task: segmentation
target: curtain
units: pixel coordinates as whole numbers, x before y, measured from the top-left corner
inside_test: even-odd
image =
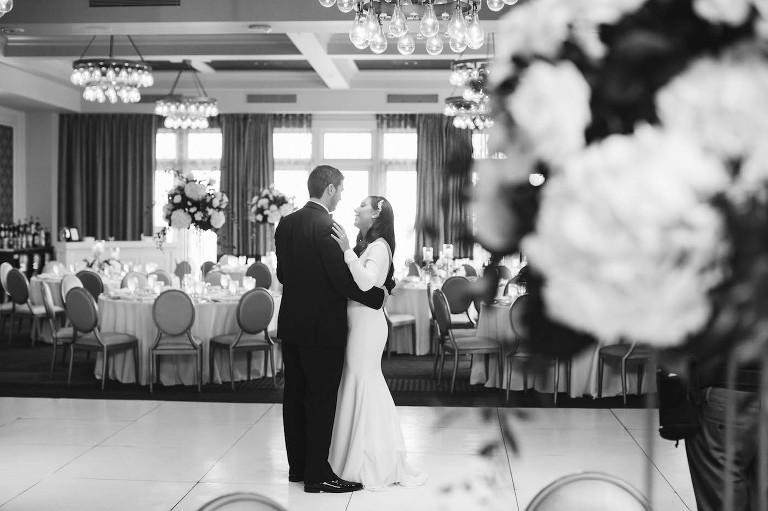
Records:
[[[393,130],[411,130],[416,129],[417,120],[417,116],[413,114],[377,114],[376,117],[378,130],[392,131]]]
[[[142,234],[152,235],[152,216],[156,123],[154,115],[112,114],[61,114],[59,120],[59,164],[58,215],[60,226],[74,226],[79,228],[82,235],[94,236],[98,239],[138,240]]]
[[[273,116],[274,128],[279,129],[294,129],[300,131],[307,131],[311,129],[312,114],[274,114]]]
[[[229,211],[230,217],[219,232],[219,251],[224,254],[246,255],[252,256],[265,254],[274,249],[272,227],[268,225],[253,225],[248,219],[250,200],[256,194],[274,182],[274,167],[272,134],[275,118],[270,114],[221,114],[220,119],[222,135],[221,189],[227,194],[230,200]]]
[[[452,124],[452,118],[444,117],[445,135],[445,168],[441,200],[441,207],[444,219],[443,228],[443,238],[454,245],[454,258],[471,258],[473,246],[470,223],[470,213],[468,205],[469,195],[472,185],[471,175],[472,159],[472,130],[455,128]]]
[[[13,205],[14,201],[13,192],[14,165],[13,142],[13,128],[9,126],[0,125],[0,223],[11,223],[13,220]]]

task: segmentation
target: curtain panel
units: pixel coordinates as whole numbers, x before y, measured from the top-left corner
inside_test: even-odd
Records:
[[[77,226],[82,235],[93,236],[99,239],[138,240],[142,234],[152,235],[152,218],[156,121],[154,115],[114,114],[61,114],[59,120],[58,218],[60,226]]]
[[[273,127],[276,129],[289,129],[301,131],[309,131],[311,128],[312,114],[273,114]]]
[[[376,114],[377,127],[379,131],[416,130],[417,122],[417,115],[413,114]]]
[[[14,203],[13,190],[13,185],[14,171],[13,165],[14,161],[13,146],[13,128],[9,126],[0,125],[0,223],[9,223],[13,222],[13,207]]]

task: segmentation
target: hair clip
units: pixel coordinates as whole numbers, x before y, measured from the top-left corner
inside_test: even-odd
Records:
[[[384,201],[382,198],[379,202],[378,200],[377,209],[380,214],[381,214]]]

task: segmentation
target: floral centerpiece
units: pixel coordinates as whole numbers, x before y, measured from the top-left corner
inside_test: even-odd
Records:
[[[94,242],[92,249],[92,259],[83,259],[86,268],[102,273],[115,272],[122,272],[123,266],[118,257],[119,251],[113,251],[110,258],[104,258],[105,250],[105,241],[102,240]]]
[[[249,219],[252,222],[258,224],[276,224],[285,216],[295,211],[292,197],[290,197],[279,191],[275,190],[273,186],[271,186],[253,197],[250,204]]]
[[[174,187],[168,192],[168,201],[163,208],[164,217],[170,226],[162,228],[155,236],[156,243],[160,249],[165,240],[168,228],[183,229],[194,227],[202,231],[216,231],[224,225],[226,218],[224,212],[230,201],[225,193],[212,191],[211,188],[215,183],[212,179],[205,183],[195,180],[191,172],[185,173],[174,171],[175,175]]]
[[[525,317],[532,341],[544,352],[569,355],[598,339],[609,343],[625,338],[669,351],[682,350],[706,359],[758,338],[768,322],[768,211],[768,116],[768,61],[763,38],[768,31],[764,1],[737,0],[532,0],[513,9],[502,23],[498,39],[498,59],[491,72],[497,107],[496,129],[491,133],[491,150],[504,152],[509,159],[482,162],[475,202],[480,242],[497,255],[522,250],[528,257],[532,272],[528,285],[531,306]],[[538,189],[527,182],[531,173],[543,173],[548,180]]]

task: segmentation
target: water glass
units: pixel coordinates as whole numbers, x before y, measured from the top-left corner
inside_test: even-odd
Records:
[[[147,287],[151,290],[154,289],[155,285],[157,281],[157,275],[155,274],[149,274],[147,278],[148,283]]]
[[[130,277],[127,281],[127,287],[131,293],[135,293],[138,286],[138,279],[135,277]]]
[[[205,283],[200,281],[196,281],[195,283],[194,281],[194,294],[197,296],[201,296],[203,293],[204,288],[205,290]]]
[[[244,276],[242,284],[244,289],[247,290],[251,290],[255,288],[256,284],[255,278],[247,276]]]
[[[223,274],[221,277],[220,281],[221,285],[222,288],[226,289],[230,283],[231,279],[231,277],[227,274]]]
[[[155,282],[153,287],[154,291],[156,294],[160,294],[162,292],[164,285],[164,283],[162,282]]]
[[[238,260],[240,266],[245,266],[247,263],[247,256],[240,256],[239,255]]]
[[[230,292],[232,295],[236,294],[238,287],[238,282],[235,280],[231,280],[228,284],[228,288]]]

